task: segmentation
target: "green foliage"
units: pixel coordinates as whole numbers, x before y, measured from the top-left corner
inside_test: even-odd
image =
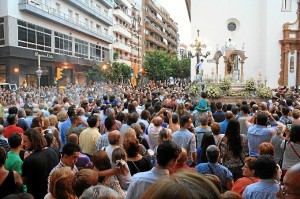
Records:
[[[272,91],[268,88],[263,86],[263,87],[258,88],[256,94],[258,97],[266,98],[270,98],[272,95]]]
[[[119,52],[115,51],[117,52],[114,52],[113,56],[113,60],[115,60],[119,58]]]
[[[172,77],[177,78],[185,78],[190,76],[190,59],[184,58],[186,59],[178,60],[176,54],[164,51],[154,51],[152,52],[147,52],[144,64],[144,67],[146,75],[149,79],[156,80],[165,80],[172,76]]]
[[[231,86],[231,79],[226,77],[226,78],[223,79],[219,84],[220,88],[225,91],[229,90]]]
[[[90,69],[86,75],[88,78],[90,80],[94,82],[101,81],[105,80],[105,74],[101,70],[98,64],[94,64],[91,69]]]
[[[121,77],[123,77],[123,79],[129,79],[130,77],[131,67],[124,63],[114,62],[109,66],[108,75],[110,79],[113,83],[118,83]]]
[[[213,98],[219,98],[223,96],[222,93],[221,89],[220,89],[219,85],[215,84],[212,84],[208,85],[208,86],[206,90],[208,97]]]
[[[256,90],[256,83],[254,79],[252,78],[247,80],[246,81],[245,86],[245,90],[249,91],[253,91]]]
[[[189,94],[193,95],[197,95],[200,94],[200,89],[198,85],[196,84],[195,84],[191,85],[191,87],[189,89]]]

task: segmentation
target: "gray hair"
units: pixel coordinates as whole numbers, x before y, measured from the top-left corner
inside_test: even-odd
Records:
[[[107,108],[105,112],[105,114],[107,117],[112,116],[115,114],[115,110],[112,108]]]
[[[210,145],[206,150],[206,154],[209,162],[212,163],[216,163],[218,160],[219,154],[220,156],[220,151],[218,147],[215,145]]]
[[[108,187],[100,185],[96,185],[98,186],[92,186],[85,190],[82,194],[79,199],[120,199],[122,198],[120,194],[114,190]]]

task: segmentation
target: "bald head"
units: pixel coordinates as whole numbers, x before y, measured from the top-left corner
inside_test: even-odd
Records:
[[[226,120],[230,120],[233,116],[233,113],[231,111],[227,111],[225,114],[225,116]]]
[[[179,164],[187,161],[187,152],[185,148],[181,148],[181,153],[180,153],[178,158],[177,159],[177,163]]]
[[[109,144],[113,145],[117,145],[121,143],[121,134],[118,130],[114,130],[110,132],[109,131],[108,138]]]
[[[154,126],[161,126],[163,122],[162,118],[159,116],[158,116],[154,118],[153,121]]]
[[[70,133],[72,134],[69,134],[67,138],[67,142],[70,142],[78,145],[79,142],[78,135],[74,133]]]

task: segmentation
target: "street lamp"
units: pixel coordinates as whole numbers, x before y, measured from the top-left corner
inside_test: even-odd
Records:
[[[40,55],[38,55],[38,70],[36,70],[36,72],[38,79],[38,86],[39,100],[40,102],[40,96],[41,98],[40,93],[40,81],[42,73],[42,71],[40,65]]]
[[[200,74],[201,78],[201,82],[202,81],[203,71],[203,59],[201,59],[201,57],[206,58],[210,55],[210,51],[209,47],[207,47],[206,41],[201,39],[200,37],[199,30],[197,30],[197,38],[195,39],[195,43],[190,45],[190,47],[195,49],[195,54],[193,55],[190,49],[188,52],[188,57],[191,58],[192,58],[196,56],[197,60],[196,65],[196,75]],[[207,51],[204,53],[202,52]]]

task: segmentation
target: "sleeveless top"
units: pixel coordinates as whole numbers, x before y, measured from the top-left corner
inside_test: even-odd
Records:
[[[13,171],[9,171],[8,175],[7,176],[3,182],[0,186],[0,198],[2,198],[10,194],[14,194],[16,191],[16,185],[14,177],[14,175]]]

